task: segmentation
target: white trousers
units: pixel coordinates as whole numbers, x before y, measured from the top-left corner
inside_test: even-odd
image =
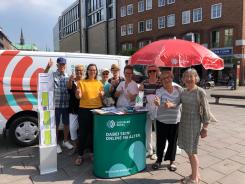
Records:
[[[156,130],[156,120],[151,120],[149,115],[147,113],[146,127],[145,125],[146,137],[146,150],[151,156],[153,153],[153,149],[156,148],[156,144],[154,140],[154,144],[153,146],[152,130],[152,125],[154,126],[154,130]]]
[[[71,140],[73,141],[78,139],[78,136],[77,131],[79,126],[78,121],[78,115],[76,114],[69,113],[69,125]]]

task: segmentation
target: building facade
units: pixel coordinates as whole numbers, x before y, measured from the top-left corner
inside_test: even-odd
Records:
[[[3,31],[3,30],[0,26],[0,50],[9,50],[14,49],[14,48],[11,41],[10,41]]]
[[[78,0],[65,10],[59,18],[59,37],[60,51],[75,52],[95,53],[104,54],[115,54],[116,52],[116,0]]]
[[[229,77],[229,75],[234,75],[234,66],[239,63],[240,71],[238,72],[240,85],[244,85],[244,53],[245,43],[244,14],[243,10],[245,5],[245,0],[239,0],[234,1],[226,0],[216,0],[214,1],[198,0],[119,0],[117,2],[117,52],[133,48],[138,49],[154,41],[162,39],[167,39],[175,37],[181,39],[191,40],[201,44],[210,49],[224,59],[225,63],[225,69],[221,71],[205,71],[201,68],[203,76],[207,75],[207,72],[211,72],[215,75],[215,79],[219,82],[226,81]]]
[[[64,10],[58,20],[59,24],[59,51],[68,52],[80,52],[80,28],[79,19],[80,21],[79,12],[79,2],[78,0],[76,1],[66,9]],[[55,30],[53,32],[54,36],[56,34],[58,34],[54,32]]]

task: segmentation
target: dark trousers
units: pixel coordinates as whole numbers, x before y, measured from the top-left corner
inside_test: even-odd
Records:
[[[162,162],[163,154],[165,148],[166,142],[167,140],[168,142],[168,147],[164,158],[165,162],[167,160],[174,161],[176,156],[177,143],[178,131],[178,124],[166,124],[159,121],[156,121],[156,135],[157,141],[156,139],[157,156],[157,160],[158,162]]]
[[[78,128],[79,136],[79,140],[78,153],[81,157],[84,153],[84,150],[88,148],[93,154],[93,114],[90,110],[92,109],[84,108],[79,108],[78,113],[79,130]]]

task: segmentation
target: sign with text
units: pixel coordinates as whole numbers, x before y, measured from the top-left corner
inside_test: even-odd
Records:
[[[122,115],[105,115],[107,114],[101,115],[95,114],[94,117],[94,173],[97,177],[108,178],[119,177],[133,174],[138,172],[144,169],[146,164],[145,153],[145,132],[146,112],[141,112],[139,113],[128,114]]]

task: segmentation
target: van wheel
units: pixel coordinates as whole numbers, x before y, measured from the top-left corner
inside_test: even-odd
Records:
[[[13,141],[19,145],[24,146],[30,146],[35,144],[38,142],[39,134],[38,121],[36,117],[26,116],[22,116],[24,117],[19,117],[13,121],[11,126],[10,127],[10,136]]]

